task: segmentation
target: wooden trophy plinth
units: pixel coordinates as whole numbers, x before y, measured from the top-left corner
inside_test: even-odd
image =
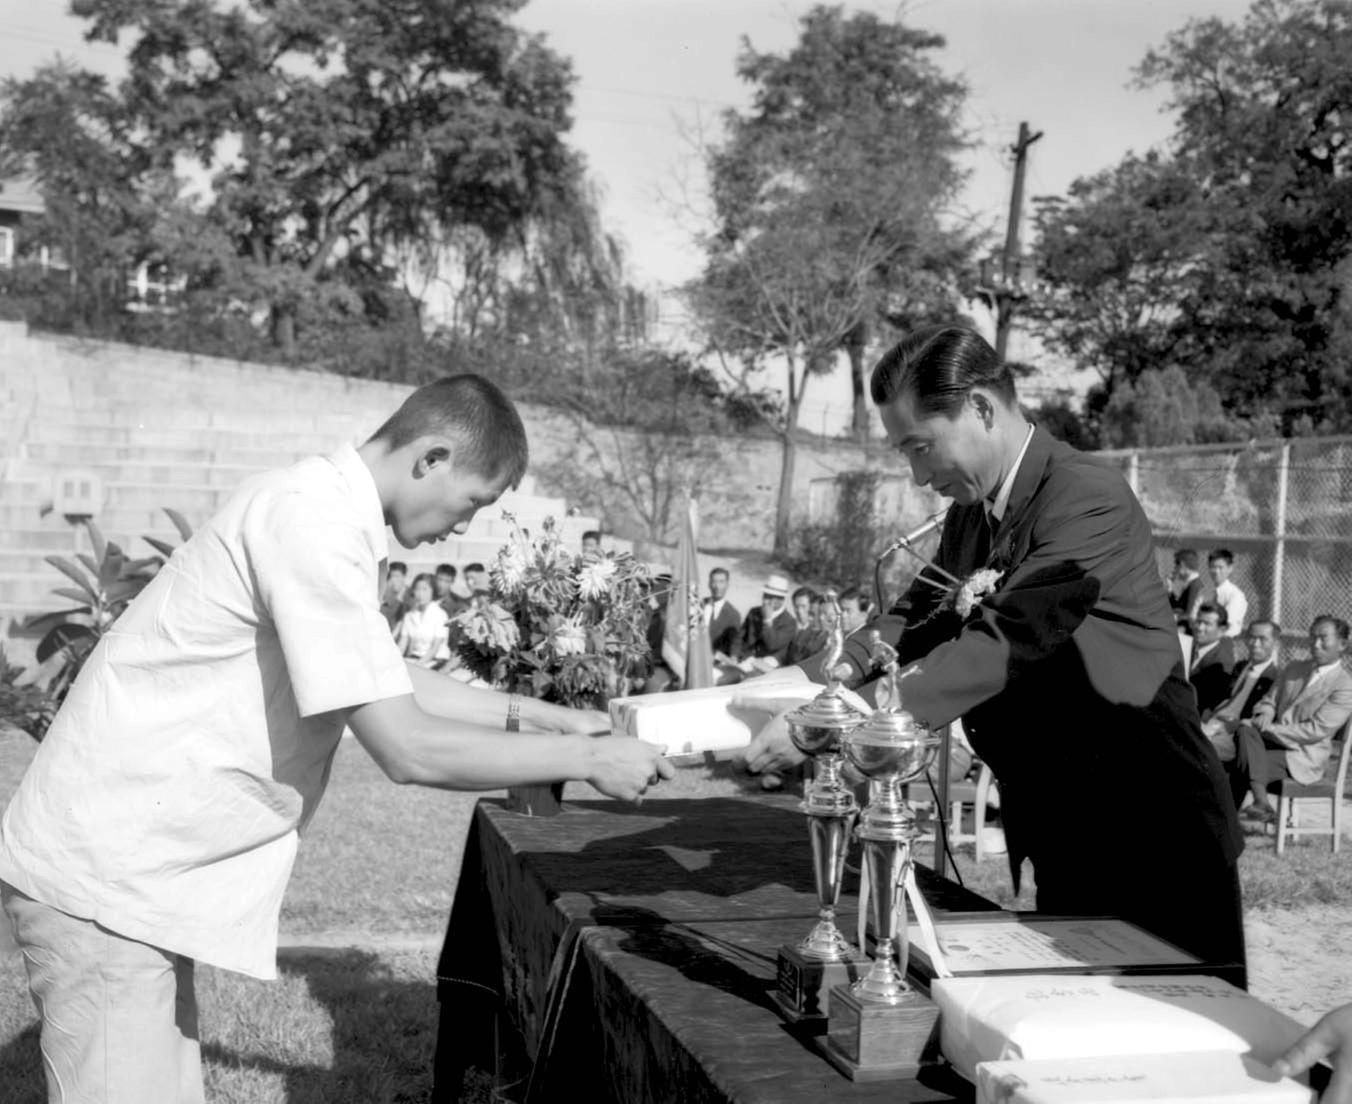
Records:
[[[784,944],[779,949],[777,967],[778,986],[773,994],[783,1017],[791,1023],[819,1020],[823,1028],[830,1013],[830,992],[837,987],[848,988],[849,984],[863,975],[869,967],[869,960],[853,952],[850,958],[842,961],[826,962],[805,955],[796,945]]]
[[[912,990],[900,1004],[893,1005],[869,1002],[858,997],[843,984],[830,993],[830,1019],[822,1050],[834,1065],[854,1081],[876,1081],[915,1076],[920,1067],[938,1060],[938,1008],[931,1000]]]

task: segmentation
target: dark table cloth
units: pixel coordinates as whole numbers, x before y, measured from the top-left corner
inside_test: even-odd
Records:
[[[638,808],[610,802],[570,803],[557,818],[528,818],[505,811],[497,801],[481,801],[475,813],[438,972],[441,1007],[435,1100],[455,1101],[466,1066],[492,1068],[495,1058],[510,1049],[506,1026],[513,1028],[531,1078],[514,1093],[532,1100],[812,1102],[831,1100],[939,1101],[970,1098],[970,1087],[944,1068],[923,1071],[919,1081],[853,1084],[813,1049],[810,1035],[785,1025],[772,1000],[778,946],[805,936],[817,915],[805,823],[791,798],[651,801]],[[937,913],[994,910],[997,906],[919,867],[921,887]],[[856,879],[848,875],[839,922],[853,936]]]

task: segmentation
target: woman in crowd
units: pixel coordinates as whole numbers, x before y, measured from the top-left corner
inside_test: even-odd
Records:
[[[444,608],[435,601],[435,584],[432,574],[420,573],[411,584],[412,602],[395,628],[395,641],[404,657],[422,667],[435,668],[449,658],[448,636],[449,632],[449,618]]]

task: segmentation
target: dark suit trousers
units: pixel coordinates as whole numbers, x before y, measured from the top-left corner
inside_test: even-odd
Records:
[[[1251,724],[1242,724],[1235,730],[1236,757],[1230,769],[1231,789],[1238,808],[1246,792],[1251,792],[1261,808],[1267,804],[1267,788],[1270,782],[1290,776],[1284,747],[1269,741]]]

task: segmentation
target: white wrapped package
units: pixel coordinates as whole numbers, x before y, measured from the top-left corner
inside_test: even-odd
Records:
[[[977,1104],[1136,1104],[1140,1102],[1187,1104],[1313,1104],[1316,1093],[1289,1078],[1281,1077],[1252,1057],[1227,1051],[1204,1051],[1194,1053],[981,1062],[977,1067]]]
[[[770,715],[766,710],[733,706],[734,699],[761,700],[775,710],[812,700],[823,688],[795,672],[773,673],[734,685],[611,699],[609,707],[613,732],[631,736],[665,747],[668,756],[701,755],[705,752],[730,751],[745,748]]]
[[[1225,981],[1202,975],[1154,976],[1026,975],[935,979],[931,994],[940,1010],[942,1052],[959,1072],[974,1082],[979,1062],[1012,1059],[1048,1059],[1218,1051],[1251,1055],[1262,1063],[1270,1063],[1304,1033],[1300,1024]]]

